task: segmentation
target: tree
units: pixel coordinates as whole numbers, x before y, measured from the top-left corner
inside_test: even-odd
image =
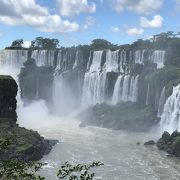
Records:
[[[97,167],[104,165],[103,163],[99,162],[93,162],[93,163],[89,165],[85,165],[79,164],[74,166],[69,163],[70,162],[64,162],[66,163],[62,164],[57,174],[57,176],[59,179],[59,180],[63,179],[74,180],[93,180],[93,179],[95,175],[95,173],[91,173],[88,171],[92,168]]]
[[[11,44],[12,45],[5,48],[6,49],[22,49],[23,47],[24,42],[23,39],[16,39],[18,40],[14,40]]]
[[[59,41],[58,39],[54,39],[39,37],[38,37],[34,40],[33,40],[31,44],[31,48],[36,49],[55,49],[59,47]]]
[[[13,41],[11,45],[11,47],[18,48],[22,48],[23,43],[24,45],[23,39],[18,39],[14,41]]]
[[[108,41],[103,39],[96,39],[92,40],[90,47],[91,45],[91,49],[95,50],[99,50],[110,49],[114,47],[113,43],[112,45],[111,42]]]

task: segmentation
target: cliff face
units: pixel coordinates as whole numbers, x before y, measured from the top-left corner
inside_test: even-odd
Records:
[[[45,50],[41,49],[35,50],[5,50],[1,52],[0,60],[2,65],[18,66],[21,71],[19,78],[20,82],[21,94],[22,99],[26,102],[30,102],[34,100],[42,99],[46,100],[47,104],[52,103],[54,109],[59,112],[69,111],[69,112],[81,106],[86,107],[104,103],[109,103],[114,105],[120,103],[129,102],[136,103],[141,107],[150,106],[159,117],[165,101],[172,91],[172,87],[180,82],[180,65],[180,55],[179,50],[180,46],[180,42],[179,38],[172,39],[166,41],[160,40],[152,42],[141,41],[125,46],[119,46],[113,49],[99,48],[77,47],[56,49],[54,50]],[[34,64],[28,64],[27,59],[32,59],[34,59]],[[23,68],[22,62],[26,62]]]
[[[17,85],[15,81],[12,77],[8,76],[0,76],[0,122],[5,122],[7,121],[16,122],[17,118],[16,109],[16,102],[17,88],[18,90]]]
[[[45,154],[49,153],[52,148],[52,146],[56,144],[58,142],[54,141],[47,140],[40,136],[37,132],[20,127],[16,124],[17,118],[16,109],[16,105],[17,101],[16,100],[17,90],[18,88],[16,83],[14,79],[10,76],[0,76],[0,137],[1,141],[5,140],[9,140],[10,142],[10,147],[9,145],[7,150],[0,149],[0,161],[5,160],[14,159],[22,161],[33,161],[40,160],[44,154]]]
[[[22,68],[19,76],[19,80],[21,91],[21,96],[25,103],[31,102],[32,100],[43,99],[50,103],[51,102],[52,102],[53,81],[53,68],[49,66],[39,67],[37,66],[35,61],[33,60],[35,59],[30,59],[24,63],[24,67]]]

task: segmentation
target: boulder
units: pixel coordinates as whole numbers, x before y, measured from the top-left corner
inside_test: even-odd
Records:
[[[157,147],[161,150],[163,150],[170,154],[171,155],[173,155],[177,157],[180,157],[180,133],[178,131],[174,131],[171,135],[167,132],[164,132],[162,136],[158,141],[157,143]]]
[[[155,145],[157,143],[155,141],[151,140],[144,143],[145,147],[147,145]]]

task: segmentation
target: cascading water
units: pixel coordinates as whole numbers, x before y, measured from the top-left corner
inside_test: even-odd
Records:
[[[142,50],[136,50],[134,54],[135,56],[134,55],[135,61],[135,63],[142,64],[144,60],[144,54],[145,50],[141,51]]]
[[[152,54],[151,61],[156,64],[157,64],[157,67],[158,69],[164,67],[165,55],[165,51],[161,50],[155,50]]]
[[[158,108],[158,112],[157,116],[160,117],[161,117],[161,116],[163,112],[164,105],[166,101],[165,92],[165,87],[163,87],[160,95],[159,103]]]
[[[106,71],[107,72],[118,72],[118,66],[119,54],[119,50],[115,51],[112,51],[108,50],[106,54],[106,61],[104,67],[104,68]]]
[[[128,100],[129,87],[129,83],[130,75],[126,75],[125,77],[124,75],[123,83],[122,96],[122,100],[123,102],[127,102]]]
[[[96,51],[93,53],[93,57],[92,64],[91,64],[89,72],[95,72],[93,71],[100,72],[101,68],[101,63],[103,51]]]
[[[46,65],[53,66],[54,64],[54,52],[56,51],[50,50],[34,50],[33,52],[32,50],[31,58],[35,59],[37,66],[48,66]]]
[[[0,50],[0,63],[1,67],[6,66],[14,68],[19,69],[23,66],[23,64],[27,59],[28,55],[28,51],[26,50]]]
[[[58,53],[57,57],[57,61],[55,70],[55,74],[59,72],[58,71],[62,69],[63,58],[62,51],[63,50],[59,50]]]
[[[144,61],[147,60],[148,60],[153,63],[157,64],[157,68],[160,69],[158,68],[162,68],[164,67],[165,55],[166,51],[162,50],[154,50],[151,54],[150,52],[148,56],[146,60],[145,58],[145,53],[147,50],[145,49],[143,50],[136,50],[134,53],[134,59],[135,63],[142,64],[144,64]]]
[[[136,76],[136,77],[128,75],[119,75],[119,76],[115,84],[114,90],[112,98],[112,104],[116,104],[121,101],[126,102],[128,101],[135,102],[137,101],[138,91],[138,81],[139,75]]]
[[[85,106],[89,106],[97,104],[95,103],[100,103],[104,102],[105,98],[105,90],[106,76],[106,72],[102,71],[101,73],[101,63],[103,51],[95,51],[93,54],[93,56],[92,63],[90,67],[89,72],[86,72],[84,79],[83,93],[82,98],[82,105]]]
[[[171,133],[175,130],[176,130],[180,131],[180,84],[173,88],[173,90],[172,94],[166,101],[166,103],[165,103],[163,112],[161,116],[160,127],[161,131],[167,131]]]
[[[119,75],[115,84],[114,90],[112,98],[112,104],[116,104],[120,101],[122,100],[120,99],[121,97],[122,91],[122,87],[121,82],[122,84],[123,75]]]
[[[139,75],[135,76],[137,77],[132,76],[131,79],[129,93],[129,98],[128,96],[129,101],[133,102],[137,102],[138,92],[138,83]]]
[[[77,52],[76,50],[75,61],[73,67],[73,69],[78,68],[76,67],[80,66],[83,61],[83,56],[82,52],[78,50]]]
[[[127,55],[125,50],[122,50],[120,53],[120,58],[119,67],[119,71],[122,73],[126,73],[126,67],[127,61],[126,63],[127,57]]]

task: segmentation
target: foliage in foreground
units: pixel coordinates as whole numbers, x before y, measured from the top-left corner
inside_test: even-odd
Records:
[[[92,180],[94,178],[95,174],[96,173],[93,173],[89,172],[90,169],[96,167],[98,167],[104,165],[103,163],[99,162],[93,162],[93,163],[89,165],[85,165],[79,164],[74,166],[69,163],[70,162],[65,162],[61,167],[59,170],[57,174],[57,178],[58,176],[59,180],[61,179],[78,180]]]
[[[0,179],[3,180],[44,180],[45,178],[39,175],[36,175],[36,173],[46,164],[38,163],[22,163],[18,161],[4,161],[0,163]]]
[[[36,163],[32,162],[26,163],[13,160],[7,160],[9,161],[4,161],[0,162],[0,179],[3,180],[45,180],[45,177],[43,177],[37,174],[37,173],[42,167],[46,165],[46,163]],[[72,165],[68,162],[63,163],[57,173],[57,177],[59,180],[63,179],[70,180],[93,180],[95,173],[91,172],[88,171],[92,169],[92,168],[101,166],[104,164],[100,162],[93,162],[92,164],[86,165],[84,164]],[[9,140],[0,140],[0,151],[2,150],[6,150],[11,143]]]

